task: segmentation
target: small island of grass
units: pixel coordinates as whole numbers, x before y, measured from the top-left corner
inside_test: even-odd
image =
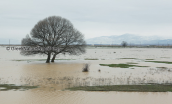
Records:
[[[147,62],[159,63],[172,64],[172,62],[166,61],[144,61]]]
[[[108,86],[89,86],[75,87],[69,88],[66,90],[76,91],[80,90],[85,91],[120,91],[135,92],[172,92],[172,85],[112,85]]]
[[[128,64],[101,64],[99,65],[103,66],[116,67],[123,68],[136,67],[149,67],[147,66],[141,66]]]
[[[19,86],[12,84],[0,84],[0,91],[4,91],[13,90],[24,90],[22,91],[30,89],[39,88],[36,86]]]

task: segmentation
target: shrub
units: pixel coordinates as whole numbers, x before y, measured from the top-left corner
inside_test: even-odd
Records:
[[[82,72],[88,72],[89,71],[89,67],[90,65],[88,63],[84,65]]]

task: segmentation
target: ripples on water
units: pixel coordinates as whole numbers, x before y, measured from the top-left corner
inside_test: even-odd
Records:
[[[113,85],[121,85],[143,84],[155,83],[166,84],[172,84],[172,69],[159,68],[149,68],[127,69],[123,69],[119,68],[115,69],[107,67],[102,67],[97,64],[106,63],[127,62],[126,60],[122,60],[116,59],[121,57],[140,58],[149,58],[170,57],[171,50],[160,52],[162,51],[156,52],[152,49],[149,50],[145,49],[140,49],[142,51],[138,51],[139,49],[132,49],[125,51],[128,49],[114,49],[110,50],[98,49],[95,50],[93,49],[88,51],[87,55],[79,56],[79,59],[90,58],[95,58],[100,57],[100,59],[114,59],[116,60],[94,61],[90,61],[91,63],[90,72],[86,73],[82,72],[82,64],[89,61],[80,62],[82,61],[70,61],[72,62],[64,61],[59,61],[53,64],[45,64],[42,62],[32,62],[28,63],[26,62],[22,62],[8,61],[14,59],[24,59],[27,57],[20,56],[20,54],[16,52],[7,52],[3,50],[1,57],[4,60],[1,60],[0,73],[0,84],[13,84],[20,85],[39,86],[39,88],[27,90],[28,91],[12,91],[14,90],[6,91],[0,91],[0,104],[107,104],[105,103],[112,104],[171,104],[172,100],[172,93],[168,92],[162,93],[136,92],[103,92],[69,91],[63,91],[63,89],[75,86],[90,86]],[[98,72],[98,69],[101,69],[101,72]],[[149,51],[149,54],[145,53]],[[59,56],[62,58],[65,56]],[[34,58],[38,60],[38,57]],[[73,59],[77,59],[74,56]],[[89,52],[92,52],[91,55]],[[171,60],[170,58],[167,60]]]
[[[160,84],[172,84],[172,70],[170,69],[156,69],[150,68],[152,69],[148,69],[148,71],[144,73],[142,73],[142,75],[138,77],[139,76],[133,76],[132,73],[126,75],[126,73],[124,73],[119,76],[115,76],[107,78],[101,78],[87,77],[83,78],[71,76],[67,77],[46,77],[26,76],[28,77],[24,76],[20,77],[19,79],[10,77],[4,78],[0,78],[0,84],[11,84],[21,85],[36,86],[45,87],[56,90],[61,90],[67,88],[79,86],[93,86],[112,85],[128,85],[147,84],[153,83]]]

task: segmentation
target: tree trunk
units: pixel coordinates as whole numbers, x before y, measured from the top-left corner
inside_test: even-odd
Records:
[[[52,60],[51,58],[51,62],[54,62],[55,59],[57,54],[54,54]]]
[[[48,57],[47,58],[46,63],[50,63],[51,53],[48,53]]]

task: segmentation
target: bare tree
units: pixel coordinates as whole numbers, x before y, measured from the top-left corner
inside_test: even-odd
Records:
[[[124,41],[120,44],[124,47],[125,47],[129,44],[125,41]]]
[[[31,31],[30,33],[30,37],[28,34],[25,38],[22,39],[22,46],[39,47],[45,50],[34,50],[30,51],[26,50],[21,50],[21,54],[24,55],[34,55],[38,54],[42,55],[44,54],[48,55],[46,62],[47,63],[51,62],[50,61],[51,56],[53,53],[53,57],[51,61],[52,62],[54,62],[55,59],[57,54],[62,53],[68,53],[71,55],[79,55],[85,53],[85,51],[86,43],[84,39],[84,35],[73,27],[72,23],[68,20],[64,18],[57,16],[53,16],[46,18],[38,22]],[[48,50],[47,48],[48,46]]]

